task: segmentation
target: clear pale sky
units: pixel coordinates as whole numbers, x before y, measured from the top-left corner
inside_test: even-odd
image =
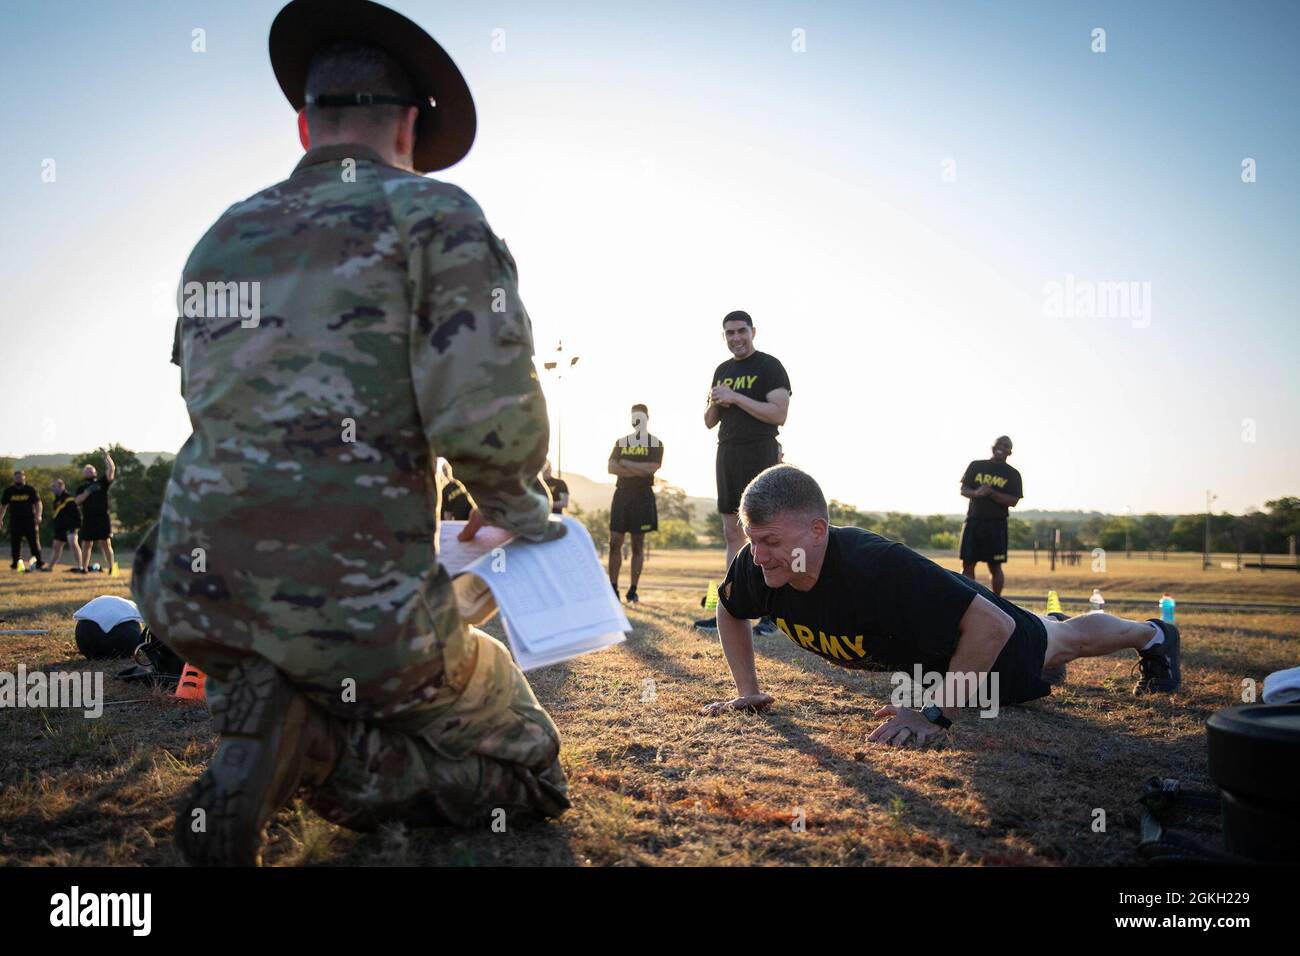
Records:
[[[553,423],[565,411],[563,467],[597,478],[634,402],[645,402],[667,451],[662,476],[695,494],[712,496],[715,435],[702,427],[703,402],[714,366],[725,359],[720,317],[735,308],[754,315],[758,347],[781,358],[794,383],[785,454],[819,478],[828,495],[868,508],[957,513],[959,474],[1003,432],[1012,435],[1027,494],[1022,507],[1182,512],[1202,510],[1207,487],[1235,512],[1300,489],[1300,239],[1300,6],[1290,3],[804,3],[394,2],[443,42],[469,80],[479,111],[479,136],[469,158],[440,176],[471,191],[516,256],[541,358],[560,340],[582,359],[561,393],[548,384]],[[190,431],[170,353],[174,285],[191,246],[227,206],[287,176],[300,154],[293,114],[272,78],[265,38],[280,2],[67,2],[5,5],[0,113],[7,154],[0,229],[5,384],[0,453],[76,451],[116,441],[137,449],[176,451]],[[1151,283],[1149,323],[1117,316],[1048,315],[1045,286],[1078,281]],[[1243,159],[1255,159],[1257,182],[1242,183]],[[195,28],[206,31],[206,53],[190,50]],[[1106,30],[1106,53],[1091,51],[1096,27]],[[56,181],[41,182],[44,160],[55,160]],[[806,52],[792,50],[793,30],[804,30]],[[492,51],[495,29],[504,30],[505,52]]]

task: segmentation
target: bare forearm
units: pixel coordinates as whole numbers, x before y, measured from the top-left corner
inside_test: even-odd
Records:
[[[717,610],[717,620],[720,639],[723,651],[740,696],[748,696],[760,693],[754,658],[752,635],[748,621],[734,619],[720,604]]]
[[[650,462],[624,462],[622,466],[626,469],[625,474],[630,477],[652,477],[659,468],[658,464]]]
[[[1015,628],[1014,619],[980,594],[974,600],[960,622],[961,636],[948,664],[948,673],[956,675],[972,674],[985,675],[990,671]],[[954,701],[945,701],[944,712],[951,720],[958,716],[958,709],[953,706]],[[974,701],[966,701],[968,707]]]
[[[717,404],[711,403],[706,407],[704,418],[706,428],[711,429],[717,426],[720,421],[721,409]]]
[[[734,399],[734,404],[758,420],[768,424],[784,425],[786,417],[786,410],[774,402],[760,402],[743,395],[737,394]]]
[[[1018,503],[1020,499],[1017,497],[997,491],[990,493],[989,497],[999,504],[1005,507],[1015,507]]]

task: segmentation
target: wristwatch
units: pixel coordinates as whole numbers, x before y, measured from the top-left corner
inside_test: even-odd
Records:
[[[925,718],[945,730],[952,726],[952,721],[945,716],[941,708],[936,705],[931,705],[921,709],[920,712]]]

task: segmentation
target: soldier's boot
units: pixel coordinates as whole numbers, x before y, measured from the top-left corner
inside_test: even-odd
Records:
[[[221,736],[217,750],[207,769],[179,805],[175,828],[175,843],[186,861],[195,866],[261,865],[265,829],[276,812],[289,801],[300,786],[322,783],[335,766],[342,747],[342,731],[324,710],[308,701],[273,665],[261,657],[248,657],[238,663],[209,698],[215,728]]]

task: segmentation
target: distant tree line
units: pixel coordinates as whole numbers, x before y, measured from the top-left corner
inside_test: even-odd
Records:
[[[1173,515],[1150,514],[1129,516],[1095,515],[1076,521],[1028,521],[1013,516],[1008,519],[1009,548],[1016,550],[1046,548],[1055,528],[1061,529],[1063,546],[1115,550],[1201,552],[1205,538],[1205,514]],[[1300,497],[1285,497],[1266,502],[1266,511],[1253,510],[1244,515],[1218,514],[1210,517],[1210,550],[1219,552],[1246,551],[1287,553],[1290,535],[1300,535]],[[831,524],[863,527],[913,547],[940,550],[957,548],[962,519],[935,515],[924,517],[901,513],[864,513],[838,500],[829,503]]]
[[[134,547],[159,514],[163,497],[172,469],[172,461],[160,457],[146,467],[133,451],[116,444],[108,449],[116,465],[116,476],[110,491],[110,501],[115,543],[128,548]],[[100,475],[104,475],[105,465],[102,452],[92,451],[73,456],[66,465],[24,467],[28,483],[36,489],[43,502],[43,517],[40,533],[41,545],[48,546],[52,541],[52,481],[60,477],[74,494],[84,479],[82,470],[86,464],[94,465]],[[16,462],[10,458],[0,458],[0,480],[6,485],[10,483]]]
[[[1008,522],[1010,549],[1046,548],[1054,528],[1061,528],[1064,547],[1122,550],[1201,552],[1205,538],[1205,514],[1173,515],[1150,514],[1129,516],[1093,515],[1077,521],[1028,521],[1012,516]],[[132,450],[115,444],[109,449],[118,469],[110,496],[115,536],[124,547],[132,547],[158,516],[173,462],[160,457],[146,467]],[[1253,510],[1243,515],[1213,514],[1210,520],[1210,550],[1287,553],[1289,536],[1300,535],[1300,497],[1288,496],[1266,502],[1265,511]],[[958,545],[962,519],[940,515],[922,516],[897,512],[863,512],[849,504],[833,499],[829,504],[831,524],[864,528],[921,550],[955,550]],[[650,548],[667,549],[723,546],[721,523],[716,513],[696,517],[684,489],[662,482],[656,489],[660,529],[646,537]],[[41,525],[42,544],[50,544],[51,482],[61,477],[74,493],[82,481],[82,467],[90,463],[103,473],[103,455],[94,451],[74,456],[67,465],[26,467],[27,480],[42,497],[46,518]],[[575,504],[569,511],[586,525],[599,550],[608,546],[609,510],[585,511]],[[16,461],[0,457],[0,481],[8,484]]]
[[[1204,544],[1205,514],[1175,516],[1154,514],[1126,516],[1093,515],[1077,520],[1026,520],[1011,516],[1008,522],[1009,547],[1014,550],[1046,549],[1055,528],[1061,530],[1063,547],[1085,549],[1100,547],[1109,550],[1200,552]],[[1274,554],[1287,552],[1289,535],[1300,535],[1300,497],[1285,497],[1267,502],[1265,511],[1251,511],[1244,515],[1219,514],[1211,516],[1211,551],[1260,551]],[[962,518],[940,515],[923,516],[898,512],[864,512],[845,502],[833,500],[828,505],[832,525],[861,527],[920,550],[955,550],[959,547]],[[664,483],[656,488],[660,530],[646,537],[652,548],[723,547],[721,522],[715,513],[694,517],[684,490]],[[587,512],[574,505],[570,512],[585,524],[600,550],[608,544],[609,509]]]

